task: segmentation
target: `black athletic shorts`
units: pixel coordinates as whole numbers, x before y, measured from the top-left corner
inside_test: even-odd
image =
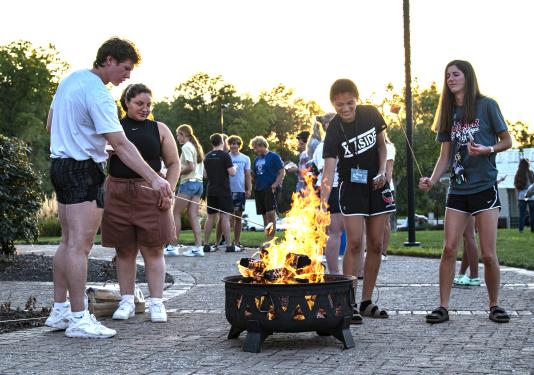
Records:
[[[245,209],[246,197],[244,192],[233,192],[232,194],[233,208],[234,212],[243,212]]]
[[[80,161],[70,158],[56,158],[51,160],[50,173],[50,177],[56,193],[57,201],[63,204],[72,204],[81,203],[87,201],[96,201],[97,207],[104,208],[104,186],[105,176],[103,168],[103,163],[95,163],[92,159]]]
[[[445,208],[469,214],[473,216],[481,212],[495,208],[501,208],[501,205],[497,187],[493,185],[493,187],[477,193],[465,195],[453,194],[448,194]]]
[[[341,213],[346,216],[360,215],[361,216],[373,216],[393,212],[396,210],[394,196],[387,182],[381,189],[373,190],[371,184],[362,184],[346,182],[340,182],[339,204]]]
[[[233,213],[233,205],[231,196],[211,196],[207,195],[207,205],[212,207],[223,211],[227,213]],[[208,214],[214,214],[220,212],[209,207],[208,206],[207,211]]]
[[[331,214],[340,213],[339,198],[339,187],[332,187],[328,202],[328,210]]]
[[[277,207],[275,194],[273,193],[271,187],[261,191],[255,191],[255,195],[256,209],[258,215],[262,215],[270,211],[276,210]]]

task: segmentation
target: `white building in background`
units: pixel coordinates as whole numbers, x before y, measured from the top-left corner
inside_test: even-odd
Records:
[[[513,227],[517,227],[519,214],[518,212],[517,195],[514,186],[514,178],[521,158],[526,158],[533,162],[534,162],[534,148],[522,149],[522,153],[517,149],[510,149],[504,152],[498,153],[496,157],[496,166],[498,170],[498,180],[506,175],[506,179],[498,184],[499,195],[502,207],[499,218],[499,226],[508,228]]]

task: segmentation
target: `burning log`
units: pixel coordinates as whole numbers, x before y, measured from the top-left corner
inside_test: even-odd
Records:
[[[302,254],[288,253],[286,256],[286,265],[298,270],[310,265],[311,265],[312,261],[307,255]]]
[[[239,263],[240,265],[253,271],[259,273],[263,273],[266,267],[265,263],[261,260],[255,260],[251,258],[241,258]]]

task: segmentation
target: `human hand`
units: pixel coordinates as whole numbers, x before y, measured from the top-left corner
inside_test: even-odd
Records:
[[[381,188],[385,186],[386,180],[385,175],[382,173],[380,173],[375,176],[372,181],[372,186],[373,190],[376,190]]]
[[[418,187],[423,191],[426,192],[428,192],[432,187],[434,185],[429,177],[421,177],[419,181]]]
[[[159,176],[157,176],[157,178],[152,181],[151,184],[151,188],[156,191],[160,193],[162,197],[168,198],[172,198],[173,194],[172,190],[169,183],[166,180]]]
[[[172,206],[172,202],[173,202],[172,198],[165,197],[161,197],[161,195],[158,202],[158,209],[162,211],[166,211],[170,209]]]
[[[491,147],[487,146],[484,146],[480,144],[477,144],[473,142],[469,142],[467,145],[468,152],[470,156],[486,156],[491,155],[492,151]]]

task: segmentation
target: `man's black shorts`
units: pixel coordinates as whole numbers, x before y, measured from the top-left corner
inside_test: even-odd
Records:
[[[220,212],[209,207],[216,208],[223,211],[227,213],[233,213],[233,204],[231,196],[211,196],[207,195],[207,206],[208,204],[207,213],[210,214],[214,214]]]
[[[497,188],[494,185],[493,187],[477,193],[465,195],[453,194],[448,194],[445,208],[469,214],[473,216],[481,212],[495,208],[501,208],[501,205]]]
[[[270,187],[266,189],[261,191],[255,191],[255,195],[256,209],[258,215],[262,215],[270,211],[276,210],[277,207],[275,195]]]
[[[75,204],[87,201],[96,201],[97,207],[104,208],[104,187],[105,175],[103,169],[103,165],[99,163],[95,163],[92,159],[80,161],[70,158],[56,158],[51,160],[50,173],[50,178],[55,190],[58,202],[64,204]]]
[[[360,215],[361,216],[373,216],[393,212],[396,210],[395,201],[393,194],[387,182],[381,189],[373,190],[371,184],[364,184],[345,182],[341,182],[339,187],[340,191],[339,196],[339,204],[341,213],[346,216]]]

